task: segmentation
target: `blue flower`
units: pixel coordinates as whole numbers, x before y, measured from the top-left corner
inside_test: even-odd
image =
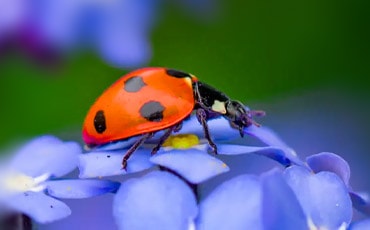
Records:
[[[293,166],[285,170],[284,175],[287,182],[293,190],[302,207],[306,217],[308,224],[310,228],[325,229],[338,229],[347,227],[351,221],[352,217],[352,204],[348,188],[349,172],[349,168],[347,163],[343,159],[336,155],[331,153],[320,153],[307,158],[307,163],[313,171],[309,171],[295,166]]]
[[[101,180],[78,180],[74,179],[68,180],[50,180],[53,178],[60,177],[70,172],[75,169],[78,161],[78,156],[81,152],[81,148],[76,142],[64,142],[52,136],[42,136],[29,142],[19,149],[12,158],[5,160],[2,164],[0,170],[0,203],[2,207],[8,211],[18,212],[26,214],[39,223],[48,223],[65,217],[71,214],[70,208],[65,204],[59,200],[54,198],[84,198],[98,195],[118,190],[119,183]]]
[[[183,137],[186,142],[194,142],[184,148],[181,146],[177,147],[172,143],[167,144],[167,147],[162,147],[156,155],[150,156],[151,149],[161,135],[161,133],[156,134],[153,140],[145,146],[137,150],[128,161],[127,172],[121,168],[122,157],[133,140],[128,140],[120,143],[116,143],[95,151],[81,155],[79,164],[80,174],[80,178],[87,178],[117,175],[141,171],[157,165],[162,166],[174,171],[182,176],[192,183],[197,184],[207,180],[222,173],[229,171],[229,167],[223,162],[208,153],[208,145],[205,140],[202,126],[198,122],[194,116],[184,122],[183,126],[178,135],[175,135],[173,142],[181,142]],[[210,120],[208,123],[211,134],[218,147],[218,153],[221,155],[235,155],[252,153],[266,156],[275,160],[285,166],[295,164],[304,166],[293,150],[284,143],[270,130],[266,128],[252,126],[245,129],[245,133],[256,137],[268,146],[248,146],[244,144],[226,144],[225,141],[239,138],[239,132],[232,128],[225,118]],[[106,148],[118,148],[113,151]]]
[[[192,188],[186,185],[183,180],[167,172],[151,172],[139,178],[131,179],[123,183],[116,195],[113,208],[117,224],[122,229],[146,229],[149,225],[153,229],[200,229],[313,229],[346,229],[351,222],[352,214],[352,205],[347,186],[339,174],[329,171],[322,171],[315,173],[302,166],[293,165],[285,169],[273,169],[259,176],[246,174],[238,176],[219,185],[213,192],[203,199],[195,196],[192,192]],[[331,162],[335,164],[341,164],[339,156],[329,153],[323,153],[312,156],[308,163],[317,166],[330,159],[337,158],[339,162]]]
[[[253,147],[239,144],[232,145],[221,142],[236,136],[235,131],[222,119],[209,121],[211,132],[221,154],[233,155],[247,153],[256,153],[277,160],[283,167],[273,169],[259,176],[247,174],[238,176],[226,181],[219,185],[211,193],[204,197],[199,189],[205,186],[203,182],[224,172],[230,170],[223,162],[206,153],[207,145],[201,143],[183,150],[166,147],[156,155],[150,157],[150,162],[160,165],[169,170],[169,172],[150,172],[143,176],[123,182],[115,197],[113,208],[117,225],[121,228],[145,229],[149,222],[152,229],[302,229],[345,229],[351,224],[353,208],[361,207],[364,214],[370,206],[364,197],[353,191],[349,186],[350,168],[346,161],[337,155],[325,152],[308,157],[305,163],[298,158],[294,151],[279,139],[272,131],[265,128],[250,127],[244,131],[248,134],[257,138],[269,146],[261,147]],[[202,128],[193,119],[186,122],[180,133],[192,133],[201,138],[203,134]],[[141,155],[146,151],[143,147]]]

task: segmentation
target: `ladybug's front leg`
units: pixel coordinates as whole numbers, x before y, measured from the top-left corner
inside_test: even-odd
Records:
[[[214,154],[218,154],[217,151],[217,146],[213,141],[211,138],[208,127],[207,122],[207,115],[206,111],[202,108],[198,108],[196,111],[196,115],[198,120],[201,124],[203,127],[204,133],[207,140],[209,144],[212,149]]]

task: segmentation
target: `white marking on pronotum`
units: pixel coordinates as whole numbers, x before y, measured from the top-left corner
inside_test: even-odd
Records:
[[[226,114],[226,111],[225,102],[220,102],[222,101],[215,100],[211,108],[214,111],[222,114]]]

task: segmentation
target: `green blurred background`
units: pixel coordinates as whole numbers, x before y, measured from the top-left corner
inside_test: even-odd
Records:
[[[263,1],[251,0],[245,1],[225,0],[219,1],[214,11],[208,15],[194,14],[178,7],[174,4],[165,4],[158,21],[151,35],[153,57],[148,66],[165,66],[187,71],[196,75],[202,80],[220,89],[232,97],[252,105],[269,108],[269,105],[316,90],[342,92],[345,98],[351,97],[350,102],[363,104],[357,108],[366,110],[369,106],[370,87],[368,82],[370,67],[369,1],[321,1],[317,0],[305,1]],[[116,69],[105,63],[94,53],[85,50],[64,57],[61,63],[55,68],[40,68],[33,64],[18,52],[2,57],[0,65],[0,97],[1,109],[0,118],[1,124],[0,147],[15,139],[23,139],[46,133],[61,135],[71,134],[77,140],[81,140],[79,134],[82,122],[89,107],[100,93],[128,70]],[[269,117],[274,117],[274,111],[269,110]],[[342,98],[334,102],[340,106]],[[365,119],[362,124],[369,127]],[[343,108],[343,113],[349,112]]]

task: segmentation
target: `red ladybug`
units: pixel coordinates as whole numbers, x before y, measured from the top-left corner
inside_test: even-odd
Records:
[[[251,117],[257,115],[263,115],[264,111],[247,111],[242,103],[232,100],[223,93],[204,83],[199,81],[194,75],[176,70],[159,67],[150,67],[136,70],[127,74],[119,79],[102,94],[91,107],[84,121],[82,135],[84,141],[90,148],[138,136],[140,137],[125,154],[122,161],[122,166],[126,169],[127,161],[133,152],[158,131],[166,130],[157,145],[152,149],[152,154],[156,153],[164,142],[172,133],[181,129],[182,120],[188,118],[194,110],[198,120],[203,127],[206,138],[214,153],[217,153],[217,147],[210,137],[207,124],[207,120],[221,116],[227,119],[232,127],[238,130],[243,138],[243,129],[253,124],[259,125]]]

